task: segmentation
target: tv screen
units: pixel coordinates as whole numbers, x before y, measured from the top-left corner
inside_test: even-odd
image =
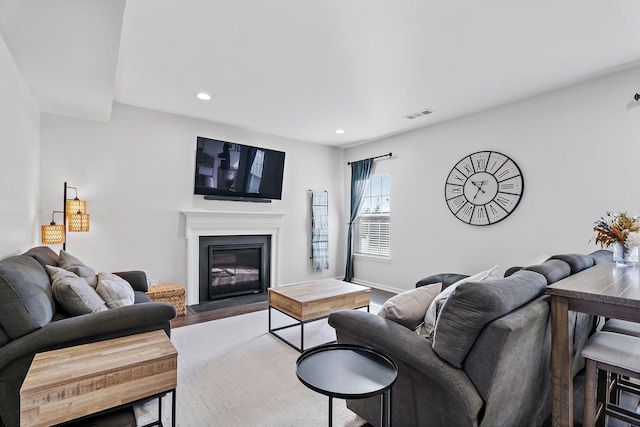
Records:
[[[270,199],[281,199],[285,156],[284,152],[202,137],[197,137],[197,142],[195,176],[195,194],[208,196],[216,196],[211,198]]]

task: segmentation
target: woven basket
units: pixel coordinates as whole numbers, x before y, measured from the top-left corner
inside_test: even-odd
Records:
[[[155,302],[167,302],[173,305],[176,309],[178,315],[183,315],[186,313],[185,290],[184,286],[178,283],[169,284],[150,285],[147,293],[151,300]]]

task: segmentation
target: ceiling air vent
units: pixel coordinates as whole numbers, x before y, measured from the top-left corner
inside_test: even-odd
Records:
[[[408,119],[416,119],[416,118],[432,114],[433,112],[432,110],[426,109],[404,116],[404,117]]]

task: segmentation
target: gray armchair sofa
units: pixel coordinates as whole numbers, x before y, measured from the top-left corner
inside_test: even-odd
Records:
[[[35,247],[21,255],[11,257],[0,261],[0,416],[7,427],[19,426],[19,391],[35,353],[154,330],[164,330],[170,337],[170,322],[177,314],[172,304],[152,302],[146,294],[147,288],[146,275],[141,271],[120,272],[116,273],[130,283],[135,291],[135,303],[124,307],[73,317],[66,314],[57,304],[52,293],[50,280],[44,265],[58,266],[58,255],[47,247]]]
[[[458,286],[440,312],[435,340],[426,339],[410,329],[371,313],[349,310],[334,312],[329,317],[329,322],[336,330],[338,342],[365,345],[380,349],[397,363],[399,371],[392,393],[392,423],[403,427],[420,426],[483,426],[508,427],[541,426],[551,413],[551,378],[550,374],[551,332],[549,298],[543,294],[547,285],[598,263],[612,261],[611,251],[599,251],[589,255],[561,255],[553,257],[539,265],[510,269],[508,277],[477,282],[468,282]],[[584,363],[579,360],[581,349],[594,327],[594,317],[573,312],[570,326],[573,330],[576,372]],[[376,427],[380,424],[380,403],[378,398],[347,401],[347,407]],[[418,282],[417,286],[441,281],[445,287],[466,276],[449,275],[426,278]]]

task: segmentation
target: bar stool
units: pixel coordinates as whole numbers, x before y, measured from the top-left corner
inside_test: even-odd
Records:
[[[634,322],[611,318],[606,321],[601,331],[611,332],[638,337],[640,338],[640,323]],[[627,377],[617,375],[612,373],[608,376],[610,383],[610,388],[612,388],[612,392],[610,395],[610,401],[615,404],[619,403],[621,387],[614,387],[619,384],[628,391],[632,388],[638,389],[638,385],[629,381]]]
[[[613,319],[613,318],[606,321],[602,329],[602,331],[619,333],[620,334],[628,335],[636,337],[640,337],[640,323],[617,319]]]
[[[640,414],[622,408],[617,403],[611,402],[610,396],[612,391],[623,390],[640,395],[640,390],[632,384],[620,379],[621,376],[626,377],[640,379],[640,338],[613,332],[601,332],[593,335],[588,341],[582,351],[582,355],[586,360],[586,377],[584,399],[583,426],[588,427],[595,426],[597,421],[602,417],[598,425],[604,425],[606,415],[640,427]]]

